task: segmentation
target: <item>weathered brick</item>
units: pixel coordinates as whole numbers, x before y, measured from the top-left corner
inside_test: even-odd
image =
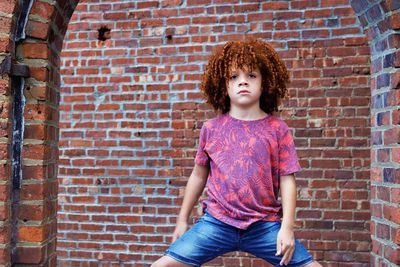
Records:
[[[45,259],[45,249],[43,246],[31,247],[26,246],[28,247],[19,246],[17,248],[15,261],[19,263],[26,264],[38,264],[42,263]]]
[[[392,144],[396,144],[400,143],[400,128],[392,128],[394,129],[389,129],[385,131],[384,132],[384,144],[387,145]]]
[[[392,240],[395,244],[400,245],[400,229],[398,228],[393,228],[392,231]]]
[[[389,37],[388,47],[384,47],[385,40],[369,40],[377,46],[370,51],[361,27],[369,23],[368,38],[377,38],[390,27],[397,27],[396,11],[389,21],[379,22],[384,15],[381,11],[396,9],[395,1],[385,1],[379,6],[368,5],[366,1],[351,1],[355,12],[365,15],[358,18],[353,14],[348,1],[268,1],[258,4],[236,1],[192,1],[160,1],[80,3],[71,21],[63,53],[62,76],[61,128],[60,157],[60,193],[61,204],[60,225],[65,225],[60,232],[59,259],[65,266],[82,264],[73,257],[95,258],[105,260],[126,258],[140,267],[158,258],[153,253],[162,254],[166,247],[165,241],[173,230],[174,215],[159,215],[165,201],[176,212],[182,200],[179,189],[183,188],[188,178],[177,179],[190,175],[199,130],[197,122],[213,116],[198,90],[199,82],[209,52],[216,43],[241,38],[244,33],[271,40],[277,48],[294,52],[288,63],[295,81],[291,90],[296,96],[287,103],[292,113],[283,113],[288,119],[295,114],[294,127],[304,131],[309,125],[322,131],[317,137],[310,131],[296,136],[296,144],[307,153],[301,163],[306,168],[298,181],[301,186],[309,188],[308,196],[297,203],[308,210],[299,213],[300,224],[313,227],[313,221],[323,215],[337,223],[342,232],[321,232],[305,230],[304,237],[316,240],[325,248],[341,239],[336,248],[329,249],[326,256],[314,249],[316,257],[335,265],[351,266],[356,262],[369,262],[365,243],[351,241],[357,233],[361,239],[369,234],[366,224],[354,223],[351,216],[354,208],[363,219],[368,217],[368,195],[366,190],[369,172],[369,155],[356,152],[362,147],[368,147],[369,133],[363,128],[368,128],[369,90],[360,89],[369,87],[369,52],[382,53],[397,45],[396,37]],[[396,112],[387,111],[398,104],[396,92],[372,94],[371,109],[379,108],[379,114],[372,116],[371,160],[374,164],[370,174],[375,197],[388,202],[397,200],[390,187],[378,185],[383,182],[396,181],[396,173],[380,164],[396,160],[393,144],[397,144],[390,120],[396,125]],[[36,99],[52,106],[28,103],[25,113],[27,124],[25,138],[44,141],[56,146],[58,93],[37,86],[26,93],[28,101]],[[53,47],[60,47],[70,8],[57,8],[45,1],[35,1],[31,14],[37,19],[29,21],[27,35],[42,40],[48,38]],[[56,69],[59,63],[42,44],[35,47],[22,47],[24,58],[49,60],[49,73],[41,67],[32,67],[32,77],[39,81],[50,79],[55,87],[60,83]],[[398,74],[388,74],[384,68],[397,64],[396,53],[372,64],[372,73],[384,72],[371,80],[372,89],[399,88]],[[265,266],[263,262],[243,254],[219,258],[213,261],[214,266]],[[24,179],[55,179],[56,167],[23,166]],[[55,148],[45,149],[36,144],[25,146],[24,156],[56,162]],[[103,43],[96,41],[99,23],[87,21],[99,19],[99,12],[105,12],[105,18],[110,18],[111,39]],[[128,212],[132,210],[145,216],[126,218],[126,225],[112,225],[118,221],[113,212]],[[66,13],[54,16],[54,27],[61,30],[56,34],[47,31],[45,21],[51,18],[55,9]],[[375,241],[376,254],[392,261],[393,252]],[[23,263],[34,264],[42,257],[41,251],[33,249],[31,260],[25,252]],[[122,246],[114,242],[118,240],[133,242],[131,255],[121,253]],[[349,150],[350,154],[318,153],[329,146]],[[127,195],[133,198],[122,208],[108,205]],[[298,48],[318,50],[307,57],[298,57]],[[382,219],[384,206],[372,206],[373,213]],[[143,27],[166,27],[155,30],[148,28],[139,31],[137,21],[127,21],[140,19]],[[101,221],[109,222],[106,234],[99,231]],[[81,226],[90,228],[93,235],[76,231]],[[86,222],[92,215],[96,222],[91,229]],[[11,20],[6,19],[0,28],[9,29]],[[77,251],[67,247],[73,243],[85,251]],[[28,217],[40,220],[41,212],[39,208],[38,217],[27,212]],[[7,119],[10,108],[4,107],[3,119]],[[113,252],[97,252],[104,245]],[[52,183],[47,189],[53,196],[55,187]],[[1,6],[8,14],[11,8],[9,4]],[[5,95],[9,89],[7,81],[2,87]],[[8,49],[1,39],[0,51]],[[379,229],[379,236],[386,237],[385,230]],[[334,107],[337,111],[323,111],[327,107]],[[54,252],[54,245],[48,242],[48,249]],[[128,221],[143,219],[131,226]],[[150,241],[158,245],[150,247],[145,243]],[[44,191],[38,187],[38,195],[42,196]],[[230,16],[231,11],[244,13]],[[183,29],[178,35],[176,24]],[[110,183],[95,183],[104,179]],[[316,227],[331,226],[317,223]],[[117,235],[112,231],[126,231]],[[144,32],[153,38],[144,38]],[[165,38],[164,34],[171,35],[172,39]],[[48,120],[52,126],[43,126]],[[73,218],[74,224],[65,224]],[[284,37],[292,40],[283,43]],[[105,169],[97,169],[96,163]],[[362,168],[365,172],[353,171]],[[144,233],[139,237],[133,233]]]
[[[12,21],[11,17],[0,16],[0,32],[2,32],[6,33],[11,31],[11,25]]]
[[[400,208],[387,205],[385,205],[383,209],[383,214],[386,219],[391,221],[397,224],[400,224]]]
[[[400,264],[400,249],[399,251],[398,247],[393,247],[389,245],[385,245],[387,246],[384,246],[384,254],[385,258],[391,262],[392,263],[397,265]]]
[[[39,1],[35,1],[32,6],[31,13],[33,15],[39,16],[43,19],[47,19],[46,20],[50,19],[50,18],[53,13],[54,9],[54,5],[51,5],[50,3]]]
[[[7,0],[3,1],[1,6],[0,7],[0,11],[7,14],[11,14],[13,11],[15,7],[16,3],[16,1],[14,0]]]
[[[400,29],[400,13],[396,12],[398,13],[393,13],[390,17],[390,25],[393,30],[397,30]]]
[[[400,8],[400,3],[398,1],[394,0],[384,0],[386,1],[382,1],[381,5],[385,12],[394,11],[395,11],[395,10]]]
[[[11,49],[12,41],[11,43],[9,39],[4,37],[0,37],[0,52],[5,53],[9,53],[9,52]]]
[[[22,45],[22,52],[25,58],[32,58],[47,59],[49,54],[48,44],[44,43],[26,43]]]
[[[32,20],[28,21],[26,28],[26,34],[31,37],[40,39],[44,40],[48,37],[49,25],[45,23],[34,21],[30,21]]]

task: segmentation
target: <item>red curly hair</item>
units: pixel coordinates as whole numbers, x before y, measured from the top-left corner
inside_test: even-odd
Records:
[[[258,67],[262,76],[262,93],[260,99],[260,108],[265,112],[270,114],[274,111],[278,111],[281,99],[288,96],[288,91],[286,85],[290,81],[288,72],[284,63],[271,45],[261,40],[255,39],[249,39],[244,41],[231,41],[222,46],[218,47],[212,54],[206,67],[201,84],[201,90],[204,94],[208,103],[213,107],[216,112],[227,113],[230,108],[230,99],[227,90],[227,85],[230,76],[231,67],[242,69],[246,67],[252,70]]]

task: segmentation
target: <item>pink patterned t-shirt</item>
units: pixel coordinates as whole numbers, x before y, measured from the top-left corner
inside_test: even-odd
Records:
[[[205,122],[201,129],[198,148],[195,160],[195,164],[211,166],[207,182],[208,198],[203,202],[203,206],[214,217],[228,224],[241,229],[245,229],[251,224],[257,221],[281,221],[282,207],[278,200],[280,176],[291,174],[302,170],[298,160],[291,132],[286,123],[281,119],[270,114],[261,119],[247,121],[234,118],[228,112]]]

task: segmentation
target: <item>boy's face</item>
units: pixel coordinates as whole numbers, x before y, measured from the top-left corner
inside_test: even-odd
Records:
[[[228,94],[230,98],[231,105],[235,105],[244,108],[259,104],[260,97],[262,92],[261,85],[262,81],[262,77],[260,72],[258,68],[251,70],[245,66],[243,69],[238,69],[234,67],[231,69],[231,73],[229,79],[227,83],[227,88]]]

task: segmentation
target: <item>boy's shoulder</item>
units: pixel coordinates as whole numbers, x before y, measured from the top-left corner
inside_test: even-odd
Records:
[[[274,115],[270,115],[269,118],[270,125],[274,128],[279,131],[283,131],[283,132],[289,129],[289,126],[287,124],[283,119],[279,117]]]
[[[224,114],[220,114],[215,117],[208,119],[203,122],[203,127],[210,129],[214,127],[217,127],[223,124],[226,119],[226,115]]]

